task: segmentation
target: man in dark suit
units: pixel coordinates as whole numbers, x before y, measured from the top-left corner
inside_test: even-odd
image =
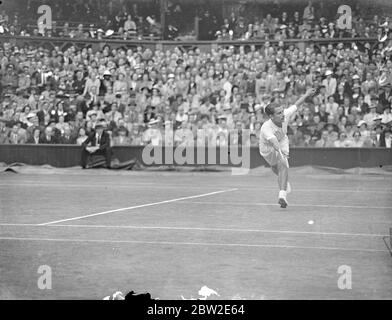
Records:
[[[44,133],[39,140],[39,143],[42,144],[57,144],[57,139],[54,134],[53,128],[49,126],[45,129],[45,131]]]
[[[76,139],[75,138],[72,134],[70,128],[65,128],[64,131],[63,135],[60,138],[60,144],[72,145],[76,143]]]
[[[106,166],[109,170],[111,166],[111,159],[112,151],[110,145],[110,137],[108,133],[104,129],[103,124],[99,123],[95,126],[95,131],[93,131],[82,145],[81,165],[84,170],[86,167],[89,156],[96,155],[103,155],[106,160]]]
[[[382,134],[380,143],[380,147],[387,148],[392,148],[392,129],[388,129],[390,128],[386,129],[384,133]]]

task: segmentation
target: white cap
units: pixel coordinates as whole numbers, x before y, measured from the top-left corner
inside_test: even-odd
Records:
[[[379,42],[385,42],[387,40],[388,36],[389,35],[385,34],[383,36],[378,38]]]
[[[105,36],[109,37],[110,36],[114,34],[114,30],[109,29],[109,30],[106,31]]]
[[[366,121],[362,120],[360,122],[359,120],[357,127],[361,127],[363,124],[367,124]]]

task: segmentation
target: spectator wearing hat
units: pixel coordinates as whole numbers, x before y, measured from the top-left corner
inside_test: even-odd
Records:
[[[96,33],[96,37],[98,40],[102,40],[104,36],[105,33],[103,29],[99,28]]]
[[[130,137],[129,136],[128,130],[123,126],[120,126],[117,132],[119,134],[114,137],[113,138],[113,146],[128,146],[132,145],[132,141]]]
[[[361,139],[364,140],[369,137],[369,131],[368,129],[369,127],[366,121],[362,120],[360,120],[357,125],[357,129],[356,131],[360,132],[361,136]]]
[[[103,123],[98,123],[95,128],[82,145],[81,161],[81,165],[84,170],[87,167],[89,158],[92,156],[101,155],[105,157],[106,163],[106,168],[110,169],[111,165],[111,161],[112,151],[110,145],[110,138],[109,134],[105,130]]]
[[[94,24],[90,24],[89,27],[88,31],[84,34],[83,33],[83,37],[86,37],[91,39],[95,39],[96,37],[96,31],[94,29]]]
[[[381,115],[377,115],[373,120],[373,123],[372,128],[375,129],[379,128],[380,127],[382,128],[383,127],[382,123],[382,119]]]

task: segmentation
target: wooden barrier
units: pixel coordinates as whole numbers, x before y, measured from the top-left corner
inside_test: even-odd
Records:
[[[291,148],[290,166],[295,167],[308,165],[338,168],[345,169],[359,167],[368,168],[392,165],[392,149],[377,148]],[[80,162],[81,147],[77,146],[63,145],[0,145],[0,161],[7,164],[18,163],[23,163],[31,165],[50,165],[56,167],[68,167],[79,166]],[[211,166],[217,165],[228,166],[243,166],[248,167],[245,157],[240,164],[233,162],[228,149],[203,149],[197,148],[193,150],[193,163],[179,164],[175,157],[167,157],[165,153],[170,153],[174,154],[175,149],[162,149],[162,162],[150,164],[146,164],[143,158],[143,153],[144,147],[113,147],[114,157],[123,162],[133,159],[137,159],[143,164],[147,166],[172,165]],[[250,148],[249,157],[249,166],[253,168],[266,165],[265,160],[261,157],[257,148]],[[209,155],[209,150],[212,154],[216,154],[216,162],[212,161]],[[204,150],[204,157],[202,162],[198,157],[198,154]],[[222,159],[222,154],[225,155]]]

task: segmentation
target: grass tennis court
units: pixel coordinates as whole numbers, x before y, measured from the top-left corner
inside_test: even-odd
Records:
[[[249,299],[392,299],[392,259],[383,241],[392,226],[392,176],[374,175],[334,174],[326,171],[304,168],[294,168],[291,172],[292,193],[289,197],[289,208],[283,211],[277,204],[276,178],[265,168],[244,176],[231,176],[230,172],[129,172],[119,173],[102,170],[57,170],[55,174],[11,173],[0,173],[0,299],[100,299],[118,290],[123,291],[150,292],[153,297],[163,299],[196,298],[198,290],[205,285],[217,291],[222,299],[244,298]],[[36,283],[40,275],[37,271],[42,264],[52,267],[52,290],[40,291]],[[352,290],[338,289],[338,269],[342,264],[352,268]]]

